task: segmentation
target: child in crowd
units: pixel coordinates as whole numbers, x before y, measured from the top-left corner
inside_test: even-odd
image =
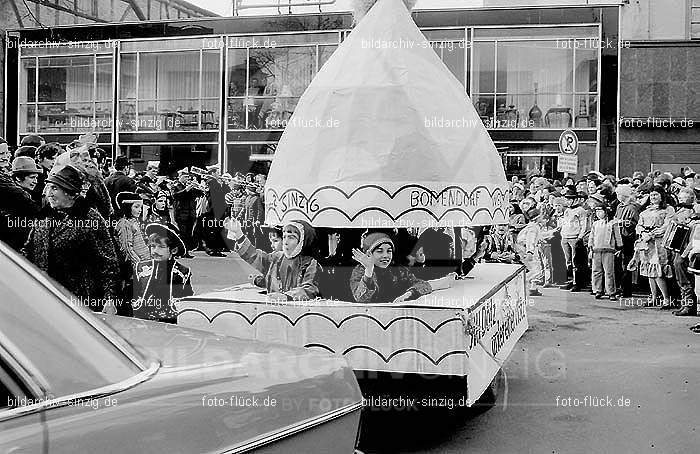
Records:
[[[376,232],[368,235],[362,240],[362,251],[353,249],[353,258],[360,264],[353,270],[350,280],[350,287],[355,301],[363,303],[398,303],[419,297],[428,294],[437,289],[449,288],[456,277],[456,273],[450,273],[445,277],[431,281],[426,281],[419,279],[404,266],[392,266],[394,246],[393,240],[385,233]]]
[[[264,275],[264,283],[268,293],[268,299],[272,301],[310,300],[319,296],[319,264],[311,255],[316,233],[314,228],[305,221],[295,221],[287,223],[282,230],[282,251],[275,251],[268,253],[254,247],[250,240],[244,234],[240,222],[236,219],[228,218],[224,224],[228,231],[227,239],[235,241],[234,250],[246,261]]]
[[[522,229],[517,238],[516,249],[520,257],[522,262],[527,267],[527,279],[529,283],[529,296],[540,296],[543,294],[539,290],[538,285],[542,283],[543,277],[543,270],[539,244],[542,239],[542,234],[543,228],[546,223],[546,216],[541,213],[535,208],[530,211],[530,220],[526,226]]]
[[[139,262],[136,266],[134,281],[134,288],[133,317],[176,324],[177,318],[177,312],[173,300],[193,295],[190,269],[178,262],[176,258],[187,253],[185,245],[180,236],[177,227],[169,223],[165,224],[153,223],[145,227],[151,259]]]
[[[573,187],[568,187],[564,196],[567,200],[569,205],[565,210],[560,220],[561,244],[565,257],[568,282],[563,288],[569,289],[573,292],[581,291],[582,279],[582,275],[584,270],[580,269],[581,260],[578,254],[585,253],[583,242],[588,230],[588,212],[581,206],[587,195],[578,191]]]
[[[610,300],[616,300],[616,289],[614,259],[616,251],[622,249],[622,240],[618,223],[610,217],[609,209],[606,206],[600,205],[595,207],[595,211],[596,221],[593,223],[589,237],[588,245],[592,262],[592,271],[593,275],[592,284],[596,299],[600,299],[604,297],[603,288],[603,276],[605,283],[605,291]]]

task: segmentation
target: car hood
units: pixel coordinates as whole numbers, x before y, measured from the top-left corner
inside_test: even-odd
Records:
[[[275,370],[286,370],[285,376],[291,381],[322,377],[332,374],[341,375],[351,371],[344,357],[315,352],[297,347],[219,335],[209,332],[169,324],[124,317],[102,315],[100,318],[144,356],[160,362],[164,372],[170,372],[201,368],[227,368],[231,375],[274,375]]]
[[[80,437],[81,424],[67,422],[56,428],[65,438],[66,448],[78,437],[88,446],[80,452],[97,452],[100,446],[120,446],[120,452],[156,452],[155,448],[144,449],[167,441],[174,449],[159,452],[219,452],[259,445],[317,427],[326,426],[325,422],[352,419],[346,429],[353,442],[362,403],[362,396],[353,372],[343,357],[283,345],[240,339],[172,325],[114,316],[99,315],[101,319],[144,356],[161,363],[160,369],[148,380],[114,395],[117,404],[96,413],[88,413],[91,427],[101,437]],[[81,412],[77,407],[66,407],[63,412]],[[144,444],[146,440],[157,440],[158,443]]]

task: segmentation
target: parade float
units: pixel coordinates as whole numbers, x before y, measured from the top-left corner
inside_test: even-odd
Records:
[[[342,229],[401,228],[464,228],[508,223],[508,186],[499,154],[460,82],[448,71],[414,22],[402,0],[379,0],[362,19],[317,75],[301,98],[279,143],[265,188],[266,223],[273,226],[303,219],[315,227]],[[178,324],[233,336],[283,343],[343,355],[358,375],[368,371],[461,377],[467,380],[463,391],[470,406],[486,391],[528,326],[525,269],[519,265],[478,263],[466,279],[459,279],[449,288],[403,303],[370,304],[324,299],[308,301],[269,302],[263,290],[249,283],[178,301]]]

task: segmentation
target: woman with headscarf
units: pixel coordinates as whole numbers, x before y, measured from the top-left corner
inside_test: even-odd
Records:
[[[429,281],[419,279],[404,266],[392,266],[394,246],[393,240],[386,233],[377,232],[367,235],[362,242],[362,251],[353,249],[353,257],[359,264],[352,272],[350,280],[350,288],[355,301],[362,303],[398,303],[420,297],[438,289],[449,288],[456,277],[456,273],[452,273],[440,279]]]
[[[240,222],[236,219],[228,218],[224,224],[228,231],[227,238],[235,241],[233,248],[243,259],[263,274],[264,282],[259,283],[264,285],[268,292],[268,298],[273,301],[308,300],[314,299],[319,296],[319,289],[318,284],[320,268],[317,261],[311,256],[315,238],[315,229],[305,221],[292,221],[283,226],[282,251],[268,253],[255,247],[244,234]]]
[[[117,294],[118,272],[118,264],[115,250],[104,218],[80,195],[83,182],[80,171],[69,164],[47,176],[47,200],[50,206],[47,210],[47,217],[36,222],[25,248],[25,256],[40,269],[61,284],[75,296],[77,304],[86,306],[95,311],[100,311],[107,307],[113,308],[113,303]]]

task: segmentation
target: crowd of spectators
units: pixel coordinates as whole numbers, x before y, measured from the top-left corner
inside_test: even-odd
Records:
[[[697,316],[697,298],[700,293],[699,267],[693,263],[700,258],[700,176],[690,168],[682,168],[676,173],[655,171],[647,174],[639,172],[620,178],[594,171],[579,179],[554,180],[535,175],[523,180],[515,176],[511,180],[511,213],[508,227],[495,228],[486,236],[485,255],[486,260],[523,263],[527,267],[530,296],[540,296],[542,288],[559,288],[572,292],[589,292],[597,299],[608,299],[642,306],[657,307],[662,310],[676,309],[673,313],[678,316]]]

